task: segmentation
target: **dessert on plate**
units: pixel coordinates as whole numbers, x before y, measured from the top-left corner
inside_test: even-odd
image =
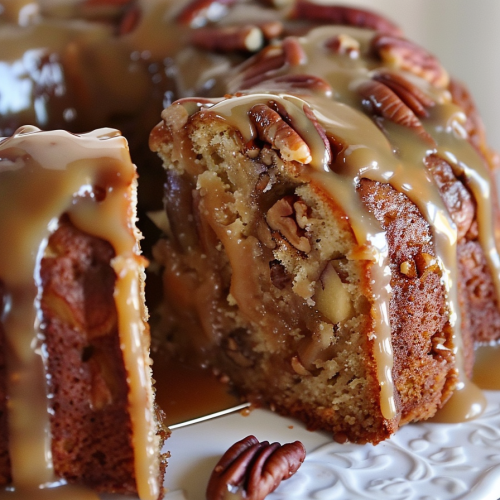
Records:
[[[162,113],[162,122],[151,132],[151,147],[160,154],[167,172],[165,199],[169,236],[155,246],[155,259],[164,265],[165,327],[178,351],[224,374],[246,399],[302,419],[311,427],[332,431],[335,439],[375,443],[388,437],[405,423],[430,418],[448,402],[447,412],[471,417],[470,409],[485,404],[480,391],[470,382],[474,342],[499,339],[500,317],[498,309],[499,259],[495,238],[497,224],[496,201],[491,182],[495,157],[488,149],[476,111],[465,89],[451,78],[433,55],[404,38],[397,29],[372,13],[360,14],[339,6],[316,7],[336,25],[304,27],[304,19],[317,20],[317,13],[308,2],[298,2],[290,15],[290,34],[268,46],[224,76],[224,97],[213,99],[181,98]]]
[[[145,259],[141,257],[136,219],[137,180],[124,137],[111,127],[121,128],[139,172],[139,223],[145,234],[144,246],[162,270],[163,296],[153,324],[155,341],[179,358],[211,368],[244,398],[333,433],[335,440],[376,443],[387,438],[402,425],[448,411],[467,419],[485,403],[481,393],[470,381],[475,343],[500,339],[498,295],[500,261],[496,247],[497,204],[491,181],[497,162],[487,143],[476,109],[465,87],[452,79],[434,56],[406,39],[395,24],[373,13],[348,7],[307,2],[196,0],[188,2],[82,1],[0,2],[0,69],[0,135],[11,136],[0,141],[0,230],[5,243],[0,251],[1,365],[0,476],[12,493],[26,499],[43,493],[39,485],[57,486],[46,494],[91,495],[91,491],[137,493],[142,500],[160,498],[165,459],[159,448],[168,434],[154,405],[149,356],[150,343],[143,289]],[[152,217],[164,234],[159,238],[145,212],[166,205]],[[165,164],[159,180],[150,146]],[[74,132],[43,132],[37,128],[64,128]],[[65,483],[86,486],[85,492]]]
[[[149,353],[149,333],[144,296],[144,260],[139,251],[140,234],[135,226],[136,170],[130,159],[126,142],[115,129],[101,129],[77,136],[61,131],[43,132],[31,125],[19,129],[12,137],[0,140],[0,233],[3,244],[0,251],[1,357],[1,427],[0,470],[1,484],[13,490],[12,497],[23,498],[41,494],[39,488],[47,488],[47,499],[56,494],[78,499],[85,493],[67,486],[51,490],[61,482],[76,483],[96,491],[138,493],[141,499],[157,500],[161,492],[165,460],[159,450],[168,433],[161,423],[161,413],[155,409]]]

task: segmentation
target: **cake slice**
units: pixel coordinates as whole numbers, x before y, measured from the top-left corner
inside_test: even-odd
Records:
[[[1,415],[0,483],[25,498],[41,494],[39,488],[49,488],[47,495],[62,494],[69,498],[83,498],[83,490],[68,485],[76,484],[97,492],[137,493],[141,500],[155,500],[161,496],[165,461],[159,452],[167,433],[155,409],[149,353],[150,340],[144,296],[144,258],[140,255],[138,231],[135,226],[136,170],[130,159],[126,142],[115,129],[102,129],[76,136],[63,131],[43,132],[34,127],[22,127],[12,137],[0,140],[0,231],[2,242],[0,253],[0,284],[2,311],[0,329],[3,358],[0,365]]]
[[[310,427],[331,430],[338,441],[378,442],[391,435],[402,424],[431,417],[453,396],[447,406],[456,418],[471,418],[484,408],[484,398],[470,380],[474,341],[500,337],[498,302],[499,259],[494,234],[497,220],[490,177],[494,165],[471,101],[431,54],[396,34],[349,26],[326,26],[272,44],[228,75],[226,98],[209,101],[184,98],[165,110],[150,138],[151,148],[159,153],[167,172],[165,199],[169,224],[166,238],[155,246],[155,259],[164,266],[164,329],[178,352],[226,375],[239,392],[251,401],[303,419]]]

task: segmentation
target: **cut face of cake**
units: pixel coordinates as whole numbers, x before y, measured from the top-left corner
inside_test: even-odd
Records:
[[[147,312],[144,302],[144,260],[139,251],[139,234],[135,226],[136,172],[129,155],[125,139],[114,129],[102,129],[78,136],[60,131],[42,132],[34,127],[23,127],[12,137],[0,140],[0,232],[2,243],[0,251],[1,333],[2,355],[0,376],[1,404],[0,482],[23,499],[44,487],[49,495],[63,494],[68,498],[87,498],[81,490],[64,484],[85,486],[91,491],[137,493],[142,500],[156,500],[160,495],[165,462],[160,455],[160,447],[166,435],[153,405]]]
[[[396,34],[343,26],[328,26],[271,45],[233,71],[227,78],[226,98],[212,101],[180,100],[162,113],[163,120],[150,135],[151,148],[160,154],[167,172],[165,199],[169,225],[169,237],[157,244],[154,257],[165,267],[165,329],[179,351],[226,374],[241,394],[258,404],[263,402],[281,413],[298,416],[314,428],[331,430],[336,439],[375,443],[386,438],[402,424],[431,417],[447,402],[454,414],[468,419],[485,401],[470,381],[474,341],[500,337],[498,302],[499,259],[494,232],[497,219],[490,178],[493,167],[477,115],[466,92],[449,78],[435,57]]]

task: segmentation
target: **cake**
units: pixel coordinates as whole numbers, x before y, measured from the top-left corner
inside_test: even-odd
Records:
[[[309,427],[329,430],[337,441],[380,442],[408,422],[426,419],[447,408],[464,420],[480,413],[485,401],[470,380],[474,343],[500,339],[498,300],[499,259],[495,244],[496,202],[489,179],[498,164],[486,143],[482,125],[466,88],[451,79],[434,56],[404,38],[398,26],[370,11],[303,1],[265,2],[215,0],[132,2],[126,0],[39,2],[0,2],[0,59],[5,78],[0,79],[0,136],[13,136],[0,142],[0,226],[5,246],[0,252],[0,374],[0,471],[1,483],[24,499],[40,495],[39,485],[60,486],[46,492],[76,498],[95,492],[137,493],[141,500],[159,498],[165,462],[159,448],[168,433],[154,407],[148,351],[150,340],[143,294],[143,266],[135,225],[136,175],[123,137],[107,126],[121,128],[139,171],[139,224],[149,231],[153,225],[146,211],[165,234],[161,239],[147,231],[143,245],[163,270],[164,296],[154,327],[155,341],[186,361],[211,368],[249,401],[304,420]],[[32,403],[16,385],[13,349],[23,350],[22,367],[35,382]],[[159,177],[147,138],[165,105],[161,123],[154,128],[149,143],[165,165],[166,179]],[[12,344],[12,333],[23,320],[30,324],[20,346]],[[76,132],[44,132],[24,124]],[[18,418],[17,399],[31,418]],[[151,215],[164,201],[166,210]]]
[[[165,457],[160,456],[160,448],[168,432],[161,424],[160,413],[154,408],[149,351],[150,340],[144,296],[144,260],[139,251],[140,234],[135,226],[136,170],[131,161],[125,139],[114,129],[99,129],[89,134],[73,135],[63,131],[43,132],[30,125],[18,130],[12,137],[0,140],[0,233],[3,244],[0,253],[0,284],[2,311],[0,327],[1,353],[1,416],[0,483],[20,499],[41,495],[39,488],[46,488],[47,499],[57,494],[73,498],[90,498],[90,491],[137,493],[142,500],[155,500],[161,496]]]
[[[156,245],[153,256],[162,265],[165,297],[162,329],[178,354],[221,372],[245,399],[306,421],[309,427],[329,430],[337,441],[378,442],[391,436],[402,424],[430,418],[443,408],[456,419],[468,419],[481,412],[486,400],[470,380],[474,342],[500,338],[498,299],[500,262],[495,243],[496,201],[490,180],[496,166],[471,99],[463,86],[451,79],[435,57],[403,37],[394,26],[369,13],[333,6],[312,8],[309,2],[299,2],[291,13],[289,34],[230,71],[218,83],[225,86],[218,99],[183,98],[166,109],[149,142],[163,160],[167,177],[165,193],[167,237]],[[332,26],[303,25],[307,20],[330,19]]]

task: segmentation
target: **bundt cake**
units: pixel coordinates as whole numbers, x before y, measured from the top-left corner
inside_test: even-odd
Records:
[[[151,148],[159,153],[167,172],[165,196],[168,237],[156,244],[154,256],[164,267],[164,327],[179,352],[225,374],[246,399],[303,419],[311,427],[333,431],[335,439],[378,443],[407,422],[428,419],[444,406],[455,419],[469,419],[481,412],[485,402],[481,393],[470,381],[474,342],[500,338],[498,299],[500,261],[495,243],[496,203],[490,180],[494,165],[473,105],[463,86],[451,80],[434,56],[401,36],[397,29],[375,15],[331,6],[308,10],[309,2],[299,2],[291,14],[290,35],[272,44],[219,79],[222,99],[183,98],[165,110],[150,139]],[[304,28],[304,20],[328,17],[336,26]]]
[[[0,140],[0,233],[2,243],[0,251],[1,357],[0,364],[0,484],[8,487],[13,498],[30,498],[46,487],[46,498],[91,498],[78,489],[64,484],[75,483],[97,491],[139,494],[141,500],[155,500],[160,497],[165,460],[160,455],[160,448],[167,434],[153,405],[147,314],[143,296],[145,259],[139,255],[139,234],[135,226],[136,172],[129,155],[125,139],[114,129],[101,129],[79,136],[59,131],[47,132],[28,126],[18,130],[12,137]]]

